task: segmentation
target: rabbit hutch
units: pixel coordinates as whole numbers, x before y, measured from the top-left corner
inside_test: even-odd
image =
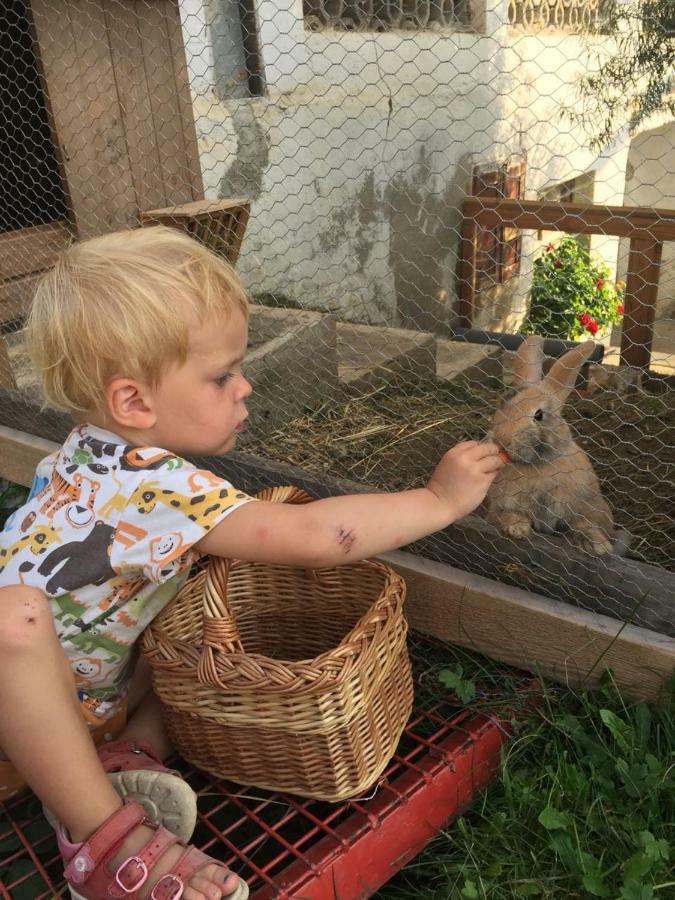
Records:
[[[1,46],[13,76],[0,82],[0,185],[0,323],[0,479],[30,487],[36,464],[59,445],[73,427],[68,415],[43,405],[12,347],[38,277],[70,242],[121,229],[163,223],[187,230],[236,264],[252,205],[247,197],[206,198],[179,0],[7,0],[1,15],[9,25]],[[473,329],[480,229],[508,229],[515,243],[522,229],[617,235],[631,241],[620,358],[623,366],[649,374],[656,290],[663,242],[675,240],[675,212],[623,207],[588,207],[494,196],[468,196],[458,214],[458,313],[453,326],[441,325],[435,334],[337,319],[332,312],[278,303],[251,307],[249,375],[259,390],[251,399],[252,431],[227,458],[198,460],[249,493],[277,485],[295,485],[315,497],[371,490],[373,465],[364,451],[361,467],[344,465],[356,438],[376,433],[382,387],[403,385],[399,421],[408,413],[407,383],[437,378],[439,339],[464,360],[457,375],[474,379],[479,393],[494,385],[496,354],[515,350],[523,338]],[[382,558],[407,581],[406,615],[413,634],[412,647],[422,661],[430,642],[441,640],[572,686],[595,686],[608,668],[626,696],[655,700],[675,669],[675,576],[671,567],[621,555],[581,552],[565,539],[535,533],[520,541],[503,534],[482,515],[471,515],[441,532]],[[255,899],[309,896],[328,900],[369,896],[469,804],[494,773],[512,720],[524,719],[533,690],[530,673],[523,680],[522,701],[501,717],[438,704],[415,709],[398,750],[375,793],[332,808],[224,784],[185,766],[184,770],[200,794],[200,840],[232,865],[244,867]],[[61,887],[59,861],[36,804],[21,798],[0,811],[0,897],[53,898]],[[321,409],[350,401],[357,396],[373,403],[342,433],[329,415],[322,428],[344,442],[327,462],[296,453],[299,429],[307,427],[305,447],[320,445]],[[383,424],[384,464],[402,449]],[[478,362],[471,342],[491,345]],[[482,421],[488,421],[495,392],[485,402]],[[417,431],[426,442],[430,426],[424,422]],[[442,417],[438,441],[449,442]]]

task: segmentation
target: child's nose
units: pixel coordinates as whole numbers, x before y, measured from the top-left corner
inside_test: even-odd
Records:
[[[247,397],[251,394],[253,389],[251,384],[242,374],[240,381],[240,390],[239,392],[241,400]]]

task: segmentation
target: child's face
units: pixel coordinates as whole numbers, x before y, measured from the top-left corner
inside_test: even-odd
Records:
[[[248,415],[244,402],[253,389],[241,372],[241,365],[247,348],[247,324],[242,313],[237,310],[229,318],[212,321],[194,328],[190,337],[187,360],[183,365],[170,369],[153,391],[153,405],[156,416],[156,423],[152,430],[156,443],[179,454],[220,455],[232,449]]]

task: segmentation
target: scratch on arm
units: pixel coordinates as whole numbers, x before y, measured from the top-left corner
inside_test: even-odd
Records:
[[[354,530],[345,528],[342,524],[338,528],[338,542],[344,554],[348,555],[353,548],[356,541],[356,536]]]

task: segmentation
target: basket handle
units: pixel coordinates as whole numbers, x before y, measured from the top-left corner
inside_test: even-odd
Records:
[[[227,596],[227,587],[230,563],[228,559],[211,556],[207,566],[202,611],[203,634],[202,651],[197,669],[199,683],[215,686],[223,686],[218,676],[215,661],[215,652],[244,653],[236,622],[229,607]],[[291,486],[279,486],[263,489],[255,495],[256,499],[271,502],[284,502],[296,504],[302,504],[310,502],[314,499],[301,489]]]

